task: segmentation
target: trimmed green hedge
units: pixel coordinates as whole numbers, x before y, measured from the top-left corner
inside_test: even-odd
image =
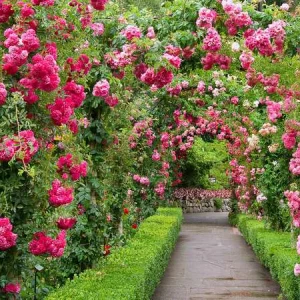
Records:
[[[257,220],[251,216],[242,214],[238,214],[234,219],[237,226],[247,242],[251,245],[254,251],[260,260],[270,271],[273,278],[278,281],[281,287],[283,295],[289,300],[300,300],[300,279],[294,275],[294,268],[295,264],[300,262],[300,258],[293,246],[291,240],[291,234],[286,232],[279,232],[265,228],[265,223]]]
[[[64,287],[58,289],[47,297],[48,300],[73,300],[77,299],[92,300],[106,299],[123,300],[127,299],[134,300],[143,300],[150,299],[164,272],[179,234],[182,221],[182,211],[178,208],[159,208],[156,214],[146,219],[140,226],[138,231],[128,245],[115,251],[96,268],[85,271],[73,280],[68,282]]]

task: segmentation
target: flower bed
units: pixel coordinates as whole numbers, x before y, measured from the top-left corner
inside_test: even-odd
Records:
[[[177,239],[179,233],[182,220],[182,211],[177,208],[160,208],[155,215],[146,219],[133,239],[126,247],[117,250],[106,260],[101,262],[97,268],[86,271],[72,281],[67,282],[65,286],[59,289],[47,297],[48,300],[63,299],[150,299],[163,274]]]
[[[252,247],[257,256],[260,260],[270,271],[273,278],[279,282],[284,296],[289,300],[296,300],[300,299],[300,279],[294,276],[293,270],[295,265],[299,259],[296,250],[291,248],[291,234],[286,232],[277,232],[266,228],[264,221],[259,221],[252,217],[247,215],[240,214],[235,217],[234,221],[246,240]]]

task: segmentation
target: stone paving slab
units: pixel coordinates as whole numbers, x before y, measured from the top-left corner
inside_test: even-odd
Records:
[[[231,227],[228,223],[228,213],[203,213],[185,214],[183,226],[177,244],[173,253],[168,267],[160,284],[156,290],[152,300],[220,300],[224,299],[235,300],[272,300],[276,299],[280,293],[280,288],[278,284],[273,281],[267,269],[262,266],[257,259],[250,246],[246,244],[243,238],[237,229]]]

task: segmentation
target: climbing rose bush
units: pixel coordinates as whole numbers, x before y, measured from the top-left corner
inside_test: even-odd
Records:
[[[12,232],[13,227],[8,218],[0,218],[0,250],[3,251],[15,246],[16,244],[17,236],[18,235]]]

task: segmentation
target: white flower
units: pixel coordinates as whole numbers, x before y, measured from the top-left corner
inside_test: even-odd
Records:
[[[248,137],[247,140],[249,144],[249,147],[252,151],[256,149],[259,149],[259,137],[257,135],[253,134],[252,133],[251,137]]]
[[[249,91],[252,87],[248,85],[247,84],[244,88],[244,92],[245,92]]]
[[[223,86],[223,82],[221,80],[217,80],[216,79],[215,84],[217,87],[222,87]]]
[[[279,144],[273,144],[269,146],[268,145],[268,149],[270,153],[275,153],[277,150],[279,146]]]
[[[258,107],[259,105],[259,101],[254,101],[253,103],[253,107]]]
[[[244,100],[243,105],[245,107],[250,107],[250,103],[249,100],[245,99],[247,100]]]
[[[214,97],[220,96],[218,95],[220,94],[218,89],[217,88],[213,90],[212,93]]]
[[[257,202],[262,202],[268,199],[263,195],[265,194],[261,193],[259,194],[258,194],[256,198]]]
[[[238,42],[233,42],[231,46],[232,51],[237,52],[240,50],[240,46]]]
[[[220,72],[216,71],[214,71],[213,74],[213,78],[216,78],[214,79],[219,78],[220,74]]]

